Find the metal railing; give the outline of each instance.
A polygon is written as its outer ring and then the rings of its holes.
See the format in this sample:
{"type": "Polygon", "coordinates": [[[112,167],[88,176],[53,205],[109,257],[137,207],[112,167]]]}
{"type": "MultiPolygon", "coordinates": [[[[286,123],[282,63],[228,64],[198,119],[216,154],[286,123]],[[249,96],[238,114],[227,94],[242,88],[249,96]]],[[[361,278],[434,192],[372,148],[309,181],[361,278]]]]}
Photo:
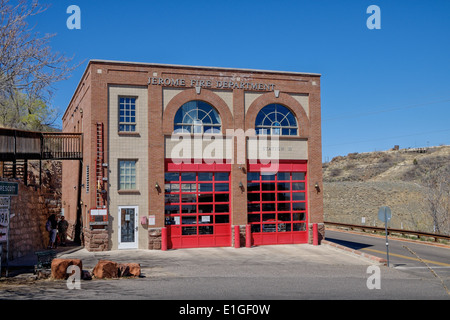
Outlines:
{"type": "Polygon", "coordinates": [[[30,160],[71,160],[82,159],[82,133],[65,133],[59,132],[55,133],[37,132],[33,132],[20,130],[0,128],[0,161],[13,161],[21,159],[30,160]]]}
{"type": "MultiPolygon", "coordinates": [[[[414,235],[418,237],[424,237],[433,238],[436,243],[439,239],[444,240],[450,241],[450,235],[444,235],[440,234],[430,233],[419,231],[405,230],[401,229],[387,228],[388,234],[414,235]]],[[[335,226],[348,228],[353,230],[354,229],[365,231],[367,230],[385,232],[385,228],[383,227],[368,226],[362,225],[358,225],[343,223],[324,221],[324,224],[329,225],[333,225],[335,226]]]]}
{"type": "Polygon", "coordinates": [[[42,144],[42,159],[52,159],[56,160],[61,159],[82,159],[82,134],[78,133],[42,133],[43,137],[42,144]]]}

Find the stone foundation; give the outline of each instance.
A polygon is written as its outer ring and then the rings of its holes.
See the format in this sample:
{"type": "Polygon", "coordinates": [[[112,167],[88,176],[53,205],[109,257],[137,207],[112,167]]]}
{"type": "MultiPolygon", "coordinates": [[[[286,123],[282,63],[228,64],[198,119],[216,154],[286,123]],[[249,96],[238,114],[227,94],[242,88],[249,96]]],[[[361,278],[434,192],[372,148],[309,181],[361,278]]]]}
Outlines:
{"type": "Polygon", "coordinates": [[[148,230],[149,240],[148,245],[148,249],[153,250],[161,250],[161,229],[159,228],[149,228],[148,230]]]}
{"type": "Polygon", "coordinates": [[[93,229],[85,228],[83,229],[84,237],[84,244],[85,248],[89,251],[106,251],[110,250],[109,239],[109,233],[107,229],[93,229]]]}

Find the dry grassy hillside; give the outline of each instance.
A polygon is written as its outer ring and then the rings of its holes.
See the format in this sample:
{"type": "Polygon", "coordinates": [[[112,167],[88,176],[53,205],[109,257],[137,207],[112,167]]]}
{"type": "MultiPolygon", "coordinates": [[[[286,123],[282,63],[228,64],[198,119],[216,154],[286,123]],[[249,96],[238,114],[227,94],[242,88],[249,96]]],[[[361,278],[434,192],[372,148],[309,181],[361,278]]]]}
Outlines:
{"type": "Polygon", "coordinates": [[[433,232],[435,223],[439,223],[440,233],[450,233],[449,209],[450,161],[450,145],[423,149],[405,149],[366,153],[354,153],[334,158],[329,162],[323,164],[324,189],[324,208],[325,220],[339,222],[380,226],[385,226],[377,218],[379,206],[387,205],[391,207],[393,216],[389,226],[395,228],[433,232]],[[430,201],[434,201],[440,205],[435,210],[434,221],[430,201]],[[438,222],[436,216],[442,216],[438,222]],[[438,192],[440,199],[436,198],[438,192]]]}

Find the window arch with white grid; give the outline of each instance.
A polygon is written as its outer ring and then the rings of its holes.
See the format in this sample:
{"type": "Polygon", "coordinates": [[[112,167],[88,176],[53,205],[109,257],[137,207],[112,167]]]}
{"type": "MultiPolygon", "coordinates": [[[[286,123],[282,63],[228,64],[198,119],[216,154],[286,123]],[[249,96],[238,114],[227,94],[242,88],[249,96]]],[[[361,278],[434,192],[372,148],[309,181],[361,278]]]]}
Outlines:
{"type": "Polygon", "coordinates": [[[298,136],[298,126],[297,121],[293,113],[286,107],[282,105],[278,104],[269,104],[261,109],[256,118],[255,125],[256,134],[261,135],[271,135],[294,136],[298,136]]]}
{"type": "Polygon", "coordinates": [[[221,120],[219,114],[216,109],[206,102],[198,100],[190,101],[184,104],[180,107],[175,115],[174,122],[174,128],[175,132],[182,133],[221,133],[221,120]]]}

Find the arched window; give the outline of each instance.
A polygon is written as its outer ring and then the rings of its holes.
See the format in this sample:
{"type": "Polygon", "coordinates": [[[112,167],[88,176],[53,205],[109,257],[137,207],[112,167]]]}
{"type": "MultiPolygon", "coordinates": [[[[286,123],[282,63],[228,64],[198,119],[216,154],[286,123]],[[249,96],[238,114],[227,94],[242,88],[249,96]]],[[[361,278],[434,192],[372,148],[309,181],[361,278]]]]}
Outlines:
{"type": "Polygon", "coordinates": [[[196,101],[191,101],[184,104],[178,109],[174,119],[174,129],[176,132],[191,133],[221,133],[221,122],[219,114],[214,107],[203,101],[195,100],[196,101]]]}
{"type": "Polygon", "coordinates": [[[298,127],[297,122],[295,117],[289,109],[281,105],[277,104],[270,104],[261,109],[256,118],[255,125],[256,134],[292,136],[298,135],[298,127]]]}

